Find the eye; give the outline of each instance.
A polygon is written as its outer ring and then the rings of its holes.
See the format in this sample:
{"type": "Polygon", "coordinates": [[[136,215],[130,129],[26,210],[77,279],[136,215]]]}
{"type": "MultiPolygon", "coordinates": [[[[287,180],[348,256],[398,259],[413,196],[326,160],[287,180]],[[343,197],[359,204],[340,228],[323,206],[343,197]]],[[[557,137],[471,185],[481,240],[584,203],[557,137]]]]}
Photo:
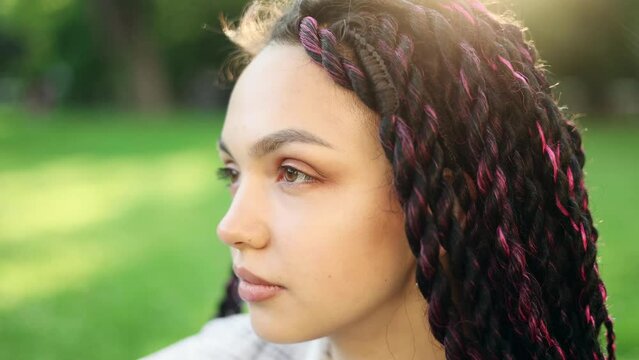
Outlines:
{"type": "Polygon", "coordinates": [[[315,178],[314,178],[299,170],[293,167],[284,165],[279,168],[283,170],[283,172],[281,176],[278,180],[281,178],[287,183],[295,184],[296,183],[310,183],[315,181],[315,178]],[[301,181],[295,181],[299,179],[301,181]]]}
{"type": "Polygon", "coordinates": [[[238,171],[229,167],[222,167],[217,169],[217,178],[221,180],[225,180],[231,182],[226,184],[228,187],[236,182],[239,175],[238,171]]]}

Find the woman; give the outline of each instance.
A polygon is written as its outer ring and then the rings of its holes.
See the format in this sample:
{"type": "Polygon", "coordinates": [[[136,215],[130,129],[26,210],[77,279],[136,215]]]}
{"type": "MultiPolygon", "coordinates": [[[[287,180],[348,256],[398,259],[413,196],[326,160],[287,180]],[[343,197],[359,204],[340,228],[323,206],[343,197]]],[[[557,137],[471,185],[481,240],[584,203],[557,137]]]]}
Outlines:
{"type": "Polygon", "coordinates": [[[299,0],[291,2],[254,1],[236,27],[223,22],[226,34],[243,50],[237,63],[244,68],[233,91],[219,144],[224,165],[219,174],[228,179],[233,201],[217,229],[219,238],[231,247],[235,272],[217,318],[210,322],[202,332],[155,355],[160,358],[279,359],[615,359],[613,323],[606,308],[606,291],[596,264],[597,233],[590,214],[583,173],[584,155],[578,130],[557,105],[534,47],[518,24],[492,14],[479,1],[299,0]],[[606,331],[606,347],[597,340],[603,324],[606,331]],[[248,304],[249,314],[239,314],[241,299],[248,304]]]}

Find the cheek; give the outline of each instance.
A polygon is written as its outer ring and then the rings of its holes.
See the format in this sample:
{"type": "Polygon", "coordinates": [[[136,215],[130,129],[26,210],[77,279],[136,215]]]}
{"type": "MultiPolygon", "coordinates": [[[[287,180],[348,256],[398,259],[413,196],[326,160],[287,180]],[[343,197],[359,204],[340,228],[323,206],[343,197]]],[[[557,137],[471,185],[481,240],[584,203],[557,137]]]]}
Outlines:
{"type": "Polygon", "coordinates": [[[392,212],[388,211],[388,199],[373,193],[359,194],[351,191],[346,195],[314,202],[312,207],[304,208],[288,212],[286,217],[280,216],[276,227],[281,236],[274,236],[282,242],[277,246],[280,257],[288,269],[297,269],[288,274],[291,278],[287,279],[292,291],[302,301],[319,303],[323,300],[333,302],[337,299],[352,299],[372,290],[382,292],[393,287],[404,277],[411,263],[412,258],[404,232],[403,217],[399,210],[392,212]]]}

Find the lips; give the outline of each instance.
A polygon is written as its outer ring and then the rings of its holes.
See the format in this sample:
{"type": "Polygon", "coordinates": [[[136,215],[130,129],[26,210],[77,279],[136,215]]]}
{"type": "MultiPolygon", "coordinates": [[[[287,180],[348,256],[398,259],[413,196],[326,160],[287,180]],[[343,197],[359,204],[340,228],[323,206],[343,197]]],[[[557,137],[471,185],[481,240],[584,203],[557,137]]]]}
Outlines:
{"type": "Polygon", "coordinates": [[[249,303],[255,303],[267,300],[275,296],[284,290],[284,287],[270,282],[261,278],[242,267],[234,267],[234,272],[240,280],[238,291],[240,298],[249,303]]]}
{"type": "Polygon", "coordinates": [[[252,273],[248,270],[242,267],[235,267],[234,265],[233,270],[237,277],[246,282],[252,284],[256,285],[271,286],[277,286],[282,287],[281,285],[270,282],[252,273]]]}

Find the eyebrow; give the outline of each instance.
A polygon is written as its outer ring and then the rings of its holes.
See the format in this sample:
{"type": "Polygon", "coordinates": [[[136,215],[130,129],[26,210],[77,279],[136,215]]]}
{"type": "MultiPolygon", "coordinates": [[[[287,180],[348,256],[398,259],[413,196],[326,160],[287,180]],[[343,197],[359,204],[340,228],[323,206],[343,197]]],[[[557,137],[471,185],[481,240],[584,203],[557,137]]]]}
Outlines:
{"type": "MultiPolygon", "coordinates": [[[[334,147],[326,141],[315,135],[304,130],[290,128],[277,131],[263,137],[251,146],[249,152],[249,156],[253,158],[259,158],[275,151],[283,145],[296,142],[301,143],[312,144],[334,149],[334,147]]],[[[218,142],[218,148],[222,151],[233,157],[225,143],[221,138],[218,142]]]]}

